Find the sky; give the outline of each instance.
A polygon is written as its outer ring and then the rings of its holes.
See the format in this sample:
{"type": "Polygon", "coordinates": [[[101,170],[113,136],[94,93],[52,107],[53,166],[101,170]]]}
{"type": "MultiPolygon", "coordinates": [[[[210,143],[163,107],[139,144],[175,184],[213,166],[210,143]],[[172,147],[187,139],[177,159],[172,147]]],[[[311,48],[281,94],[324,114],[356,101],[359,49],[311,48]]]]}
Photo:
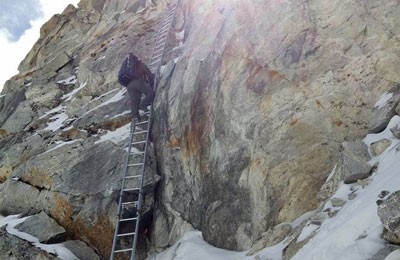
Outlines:
{"type": "Polygon", "coordinates": [[[40,27],[56,13],[61,13],[69,3],[76,5],[80,0],[0,0],[0,66],[1,70],[0,77],[0,91],[3,87],[5,81],[18,73],[18,66],[33,46],[39,37],[40,31],[40,27]]]}

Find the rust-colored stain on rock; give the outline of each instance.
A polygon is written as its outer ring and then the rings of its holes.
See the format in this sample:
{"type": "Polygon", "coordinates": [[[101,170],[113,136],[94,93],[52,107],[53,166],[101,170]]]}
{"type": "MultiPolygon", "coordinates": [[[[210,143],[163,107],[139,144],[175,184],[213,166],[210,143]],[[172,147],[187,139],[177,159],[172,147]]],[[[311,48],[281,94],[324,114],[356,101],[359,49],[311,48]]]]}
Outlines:
{"type": "Polygon", "coordinates": [[[112,243],[113,238],[114,228],[112,224],[107,218],[100,216],[89,226],[87,226],[81,216],[76,216],[73,208],[68,200],[60,194],[54,193],[53,198],[55,203],[55,207],[50,210],[50,215],[66,229],[69,236],[73,239],[78,239],[86,242],[90,245],[98,249],[101,254],[105,257],[108,257],[110,255],[112,243]]]}

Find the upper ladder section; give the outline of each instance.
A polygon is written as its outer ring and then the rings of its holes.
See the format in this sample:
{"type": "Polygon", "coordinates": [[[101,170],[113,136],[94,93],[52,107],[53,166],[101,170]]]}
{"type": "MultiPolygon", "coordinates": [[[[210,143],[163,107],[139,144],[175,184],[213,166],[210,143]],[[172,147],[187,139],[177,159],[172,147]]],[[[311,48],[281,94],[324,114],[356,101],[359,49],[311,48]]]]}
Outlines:
{"type": "Polygon", "coordinates": [[[174,5],[171,5],[162,22],[158,30],[156,41],[155,41],[149,63],[148,65],[150,70],[155,74],[155,75],[157,79],[159,69],[163,58],[167,40],[169,34],[172,26],[171,26],[176,14],[177,4],[172,4],[174,5]]]}

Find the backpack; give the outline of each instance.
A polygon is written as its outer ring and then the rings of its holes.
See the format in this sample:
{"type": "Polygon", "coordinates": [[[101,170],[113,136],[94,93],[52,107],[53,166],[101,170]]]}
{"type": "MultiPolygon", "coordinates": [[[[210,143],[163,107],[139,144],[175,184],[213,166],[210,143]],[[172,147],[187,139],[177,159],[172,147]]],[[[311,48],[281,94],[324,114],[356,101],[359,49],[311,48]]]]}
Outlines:
{"type": "Polygon", "coordinates": [[[136,75],[136,65],[138,61],[137,57],[130,53],[124,60],[118,73],[118,80],[120,84],[126,87],[134,78],[136,75]]]}

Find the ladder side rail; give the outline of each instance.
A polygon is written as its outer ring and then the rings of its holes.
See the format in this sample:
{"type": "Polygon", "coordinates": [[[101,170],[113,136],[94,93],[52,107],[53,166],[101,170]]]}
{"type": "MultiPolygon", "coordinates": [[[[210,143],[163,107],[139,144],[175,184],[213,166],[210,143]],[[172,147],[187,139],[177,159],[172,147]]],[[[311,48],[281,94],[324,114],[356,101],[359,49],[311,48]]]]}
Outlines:
{"type": "MultiPolygon", "coordinates": [[[[153,108],[153,104],[152,102],[148,121],[146,137],[146,141],[144,149],[144,156],[142,168],[141,173],[140,184],[139,189],[140,187],[138,198],[137,215],[137,219],[135,229],[135,235],[133,245],[133,249],[131,257],[131,260],[135,260],[136,248],[138,236],[139,227],[141,216],[142,205],[143,199],[143,188],[144,184],[145,168],[147,157],[148,146],[150,133],[152,116],[153,108]]],[[[154,84],[156,85],[157,81],[156,78],[154,84]]]]}
{"type": "Polygon", "coordinates": [[[114,233],[112,249],[110,260],[113,260],[116,248],[117,237],[119,228],[119,220],[121,215],[122,207],[122,200],[124,191],[124,188],[126,177],[129,167],[128,168],[130,154],[131,152],[135,129],[135,124],[134,120],[132,123],[132,127],[130,133],[130,141],[128,149],[128,153],[127,153],[124,165],[124,173],[123,177],[121,181],[121,187],[118,205],[117,217],[118,215],[116,227],[114,233]]]}

